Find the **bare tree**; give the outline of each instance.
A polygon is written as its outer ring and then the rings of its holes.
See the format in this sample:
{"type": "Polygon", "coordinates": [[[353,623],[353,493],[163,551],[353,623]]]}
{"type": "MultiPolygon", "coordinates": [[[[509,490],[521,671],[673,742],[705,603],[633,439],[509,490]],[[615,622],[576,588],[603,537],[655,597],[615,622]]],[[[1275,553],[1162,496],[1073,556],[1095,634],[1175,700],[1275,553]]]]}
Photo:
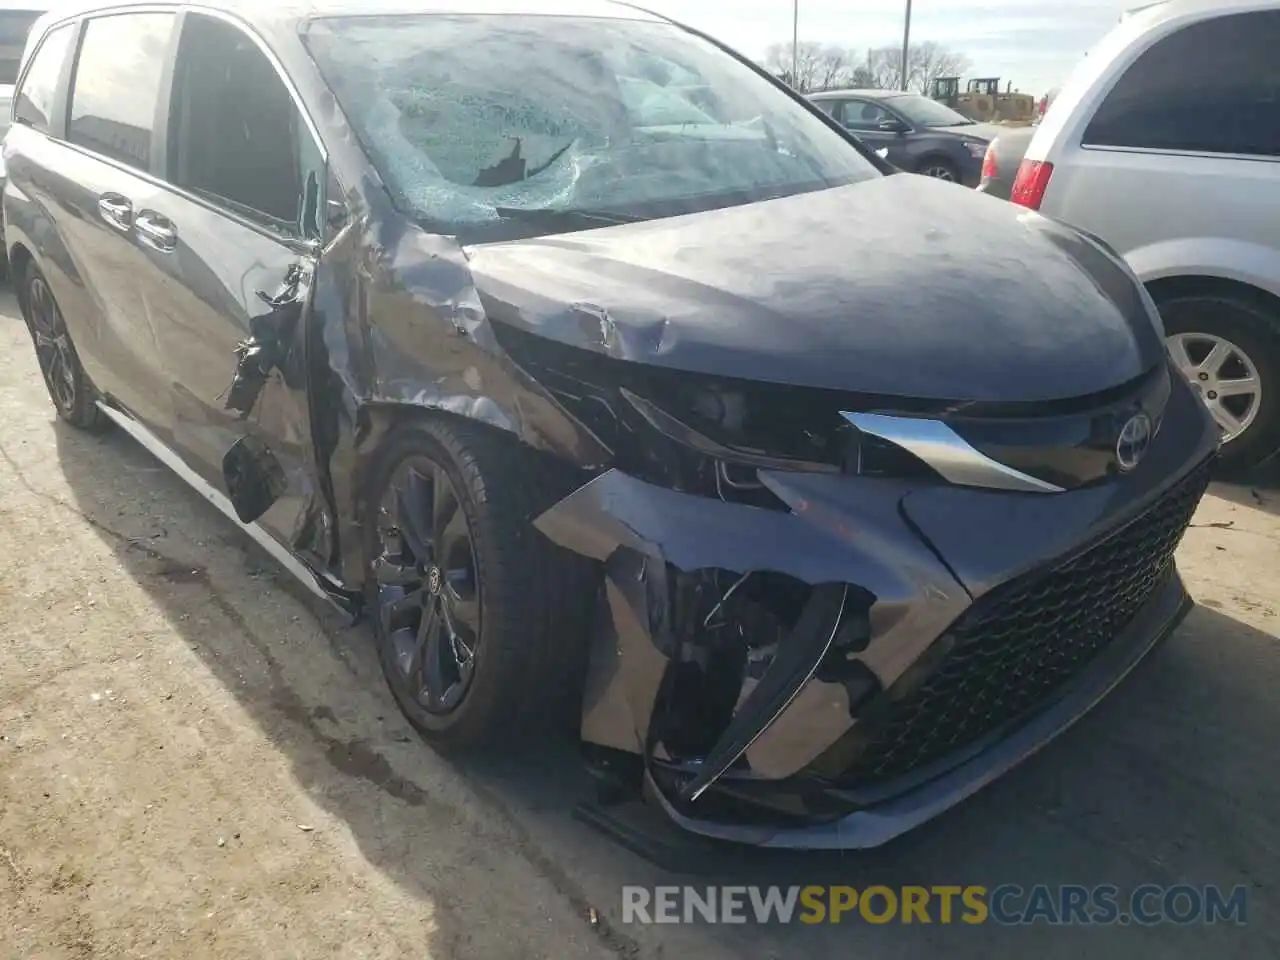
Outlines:
{"type": "Polygon", "coordinates": [[[901,75],[901,49],[894,47],[884,47],[868,51],[866,62],[866,69],[870,81],[869,86],[876,89],[898,89],[901,75]]]}
{"type": "MultiPolygon", "coordinates": [[[[927,41],[911,45],[908,55],[907,87],[927,95],[931,93],[933,82],[936,78],[946,76],[960,76],[969,68],[970,62],[967,57],[934,41],[927,41]]],[[[867,69],[876,87],[883,89],[899,89],[902,76],[900,47],[885,47],[869,51],[867,58],[867,69]]]]}
{"type": "Polygon", "coordinates": [[[792,77],[792,47],[790,43],[775,43],[768,48],[763,65],[777,76],[800,91],[807,93],[850,86],[858,69],[856,63],[857,57],[850,50],[836,46],[809,41],[803,41],[797,46],[795,59],[796,77],[792,77]]]}
{"type": "Polygon", "coordinates": [[[971,65],[969,58],[934,41],[927,41],[916,45],[912,45],[909,52],[909,85],[921,93],[927,95],[931,93],[934,80],[940,77],[961,76],[971,65]]]}

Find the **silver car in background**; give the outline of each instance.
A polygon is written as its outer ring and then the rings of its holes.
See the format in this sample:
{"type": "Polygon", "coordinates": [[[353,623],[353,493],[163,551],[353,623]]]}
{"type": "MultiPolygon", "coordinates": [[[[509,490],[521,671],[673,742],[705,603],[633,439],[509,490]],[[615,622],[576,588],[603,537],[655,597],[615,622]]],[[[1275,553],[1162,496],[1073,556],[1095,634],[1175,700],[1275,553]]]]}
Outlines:
{"type": "MultiPolygon", "coordinates": [[[[30,29],[38,17],[50,8],[50,4],[21,2],[15,3],[10,0],[0,0],[0,139],[6,134],[10,125],[14,93],[20,62],[30,29]]],[[[7,174],[0,154],[0,191],[2,191],[7,174]]],[[[6,260],[0,252],[0,274],[4,272],[6,260]]],[[[0,238],[3,238],[3,223],[0,219],[0,238]]],[[[0,243],[0,251],[4,249],[0,243]]]]}
{"type": "MultiPolygon", "coordinates": [[[[1223,460],[1241,468],[1254,465],[1280,449],[1280,67],[1280,0],[1167,0],[1127,16],[1079,65],[1034,135],[1011,188],[1012,201],[1067,222],[1104,240],[1128,262],[1160,307],[1170,352],[1223,429],[1223,460]]],[[[996,168],[1020,146],[1012,140],[992,152],[996,168]]],[[[1000,195],[1000,171],[993,169],[986,192],[1000,195]]]]}

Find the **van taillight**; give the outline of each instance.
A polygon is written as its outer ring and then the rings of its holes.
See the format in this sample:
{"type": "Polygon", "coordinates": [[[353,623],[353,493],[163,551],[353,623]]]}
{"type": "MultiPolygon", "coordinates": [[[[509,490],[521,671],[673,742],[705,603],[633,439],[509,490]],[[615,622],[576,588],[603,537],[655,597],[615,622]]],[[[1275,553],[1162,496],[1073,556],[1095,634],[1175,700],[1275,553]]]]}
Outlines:
{"type": "Polygon", "coordinates": [[[1012,189],[1010,198],[1013,203],[1021,205],[1033,210],[1039,210],[1053,171],[1053,164],[1045,161],[1034,161],[1024,159],[1019,166],[1012,189]]]}
{"type": "Polygon", "coordinates": [[[989,144],[985,154],[981,171],[981,178],[984,180],[994,179],[998,174],[998,165],[995,154],[995,141],[989,144]]]}

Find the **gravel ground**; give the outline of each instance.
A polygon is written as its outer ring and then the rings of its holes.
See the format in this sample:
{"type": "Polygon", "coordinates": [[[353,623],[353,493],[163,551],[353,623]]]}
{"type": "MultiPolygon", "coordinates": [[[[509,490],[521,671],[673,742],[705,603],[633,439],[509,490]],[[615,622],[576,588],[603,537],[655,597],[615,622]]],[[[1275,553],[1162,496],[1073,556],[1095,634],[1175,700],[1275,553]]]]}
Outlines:
{"type": "Polygon", "coordinates": [[[364,627],[348,628],[299,589],[235,528],[118,431],[90,438],[56,424],[13,301],[0,299],[0,348],[13,359],[0,372],[0,607],[7,616],[0,662],[0,956],[8,958],[472,958],[701,957],[984,958],[992,955],[1199,958],[1280,956],[1274,885],[1280,870],[1280,770],[1272,737],[1280,720],[1280,495],[1270,487],[1215,487],[1181,549],[1182,568],[1201,604],[1182,629],[1092,715],[1023,767],[955,811],[881,850],[859,855],[794,857],[728,850],[705,859],[698,883],[985,884],[1085,883],[1249,885],[1249,926],[1064,929],[941,926],[634,926],[620,922],[622,884],[680,882],[571,819],[566,808],[587,789],[567,745],[461,765],[441,759],[412,735],[385,694],[364,627]]]}

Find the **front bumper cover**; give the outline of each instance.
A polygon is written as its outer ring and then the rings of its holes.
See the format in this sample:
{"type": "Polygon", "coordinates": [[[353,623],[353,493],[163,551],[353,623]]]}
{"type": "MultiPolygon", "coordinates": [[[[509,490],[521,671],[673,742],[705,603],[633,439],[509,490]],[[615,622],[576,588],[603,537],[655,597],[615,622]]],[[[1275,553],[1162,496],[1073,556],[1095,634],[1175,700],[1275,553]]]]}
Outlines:
{"type": "Polygon", "coordinates": [[[759,470],[758,477],[784,508],[775,510],[680,493],[610,470],[550,508],[535,523],[553,542],[601,562],[605,582],[593,639],[582,721],[582,740],[592,748],[637,759],[642,783],[676,823],[696,833],[761,845],[807,848],[873,846],[917,825],[976,791],[1067,727],[1112,687],[1185,614],[1189,601],[1173,566],[1174,550],[1207,484],[1207,465],[1218,443],[1213,426],[1184,384],[1177,385],[1147,458],[1132,473],[1060,494],[1025,494],[843,475],[759,470]],[[689,675],[706,679],[727,646],[703,630],[736,587],[756,573],[807,586],[807,600],[774,642],[730,662],[728,704],[712,685],[686,682],[689,675]],[[727,572],[735,585],[690,628],[687,582],[710,570],[727,572]],[[908,743],[907,757],[893,746],[896,735],[908,743]]]}

